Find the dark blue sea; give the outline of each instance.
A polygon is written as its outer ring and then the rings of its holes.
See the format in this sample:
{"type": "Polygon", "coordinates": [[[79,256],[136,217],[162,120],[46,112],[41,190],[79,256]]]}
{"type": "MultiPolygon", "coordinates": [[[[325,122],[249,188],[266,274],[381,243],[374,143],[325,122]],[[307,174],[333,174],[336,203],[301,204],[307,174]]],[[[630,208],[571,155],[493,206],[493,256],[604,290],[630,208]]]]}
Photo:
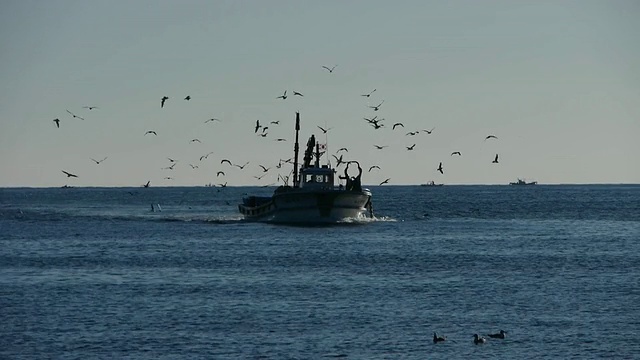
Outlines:
{"type": "Polygon", "coordinates": [[[631,359],[640,357],[640,185],[539,185],[535,186],[373,186],[375,219],[332,226],[309,227],[260,224],[241,221],[236,205],[246,193],[268,195],[273,189],[244,187],[98,188],[74,188],[0,189],[0,358],[5,359],[526,359],[631,359]],[[506,339],[489,339],[485,345],[474,345],[472,335],[493,333],[506,330],[506,339]],[[434,331],[448,338],[444,343],[432,343],[434,331]]]}

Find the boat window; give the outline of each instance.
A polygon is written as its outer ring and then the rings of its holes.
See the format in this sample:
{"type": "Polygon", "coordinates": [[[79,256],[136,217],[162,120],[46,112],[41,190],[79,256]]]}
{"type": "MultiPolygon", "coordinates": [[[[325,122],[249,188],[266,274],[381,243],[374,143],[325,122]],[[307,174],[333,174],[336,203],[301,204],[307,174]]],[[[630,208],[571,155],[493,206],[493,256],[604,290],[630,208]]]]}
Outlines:
{"type": "Polygon", "coordinates": [[[315,178],[315,182],[321,183],[326,182],[323,175],[316,175],[315,178]]]}

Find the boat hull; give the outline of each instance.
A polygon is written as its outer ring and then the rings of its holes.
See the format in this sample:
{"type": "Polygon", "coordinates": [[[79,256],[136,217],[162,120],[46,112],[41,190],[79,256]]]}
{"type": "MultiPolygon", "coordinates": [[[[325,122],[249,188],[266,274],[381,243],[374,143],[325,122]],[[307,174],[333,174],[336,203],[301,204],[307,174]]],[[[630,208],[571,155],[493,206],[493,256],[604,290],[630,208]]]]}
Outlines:
{"type": "Polygon", "coordinates": [[[276,223],[335,223],[350,219],[363,217],[368,211],[368,205],[370,204],[371,194],[368,190],[356,191],[331,190],[318,192],[294,191],[276,194],[268,201],[256,206],[239,205],[239,210],[246,220],[276,223]]]}

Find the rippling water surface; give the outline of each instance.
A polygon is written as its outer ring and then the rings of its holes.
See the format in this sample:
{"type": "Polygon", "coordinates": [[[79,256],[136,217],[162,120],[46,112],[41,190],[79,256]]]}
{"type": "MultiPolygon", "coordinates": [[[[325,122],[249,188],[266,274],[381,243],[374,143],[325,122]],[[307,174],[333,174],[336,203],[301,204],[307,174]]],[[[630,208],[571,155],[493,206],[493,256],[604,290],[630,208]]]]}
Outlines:
{"type": "Polygon", "coordinates": [[[0,189],[0,358],[16,359],[49,358],[80,359],[100,358],[171,359],[303,359],[326,358],[380,359],[525,358],[632,359],[640,352],[640,185],[570,186],[513,186],[373,187],[376,220],[321,227],[281,226],[243,222],[235,209],[244,193],[270,194],[270,188],[145,188],[0,189]],[[484,346],[473,345],[473,334],[494,333],[502,329],[508,333],[505,340],[490,339],[484,346]],[[433,331],[447,337],[446,343],[432,344],[433,331]],[[150,212],[151,204],[159,204],[162,211],[150,212]]]}

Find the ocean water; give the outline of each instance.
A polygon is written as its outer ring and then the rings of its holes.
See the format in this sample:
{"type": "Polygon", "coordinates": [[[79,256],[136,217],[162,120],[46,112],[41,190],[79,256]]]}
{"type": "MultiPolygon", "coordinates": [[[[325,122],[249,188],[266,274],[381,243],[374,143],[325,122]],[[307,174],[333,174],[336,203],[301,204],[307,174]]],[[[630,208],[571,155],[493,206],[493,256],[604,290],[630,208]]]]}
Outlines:
{"type": "Polygon", "coordinates": [[[518,359],[541,358],[576,359],[640,359],[640,185],[537,186],[395,186],[371,187],[376,219],[331,226],[303,227],[242,222],[235,206],[245,193],[268,195],[272,189],[244,187],[140,188],[0,189],[0,359],[309,359],[338,358],[359,359],[518,359]],[[502,329],[507,332],[506,340],[490,339],[483,345],[474,345],[472,335],[494,333],[502,329]],[[447,337],[446,343],[432,344],[433,331],[447,337]],[[161,211],[151,212],[151,204],[160,204],[161,211]]]}

